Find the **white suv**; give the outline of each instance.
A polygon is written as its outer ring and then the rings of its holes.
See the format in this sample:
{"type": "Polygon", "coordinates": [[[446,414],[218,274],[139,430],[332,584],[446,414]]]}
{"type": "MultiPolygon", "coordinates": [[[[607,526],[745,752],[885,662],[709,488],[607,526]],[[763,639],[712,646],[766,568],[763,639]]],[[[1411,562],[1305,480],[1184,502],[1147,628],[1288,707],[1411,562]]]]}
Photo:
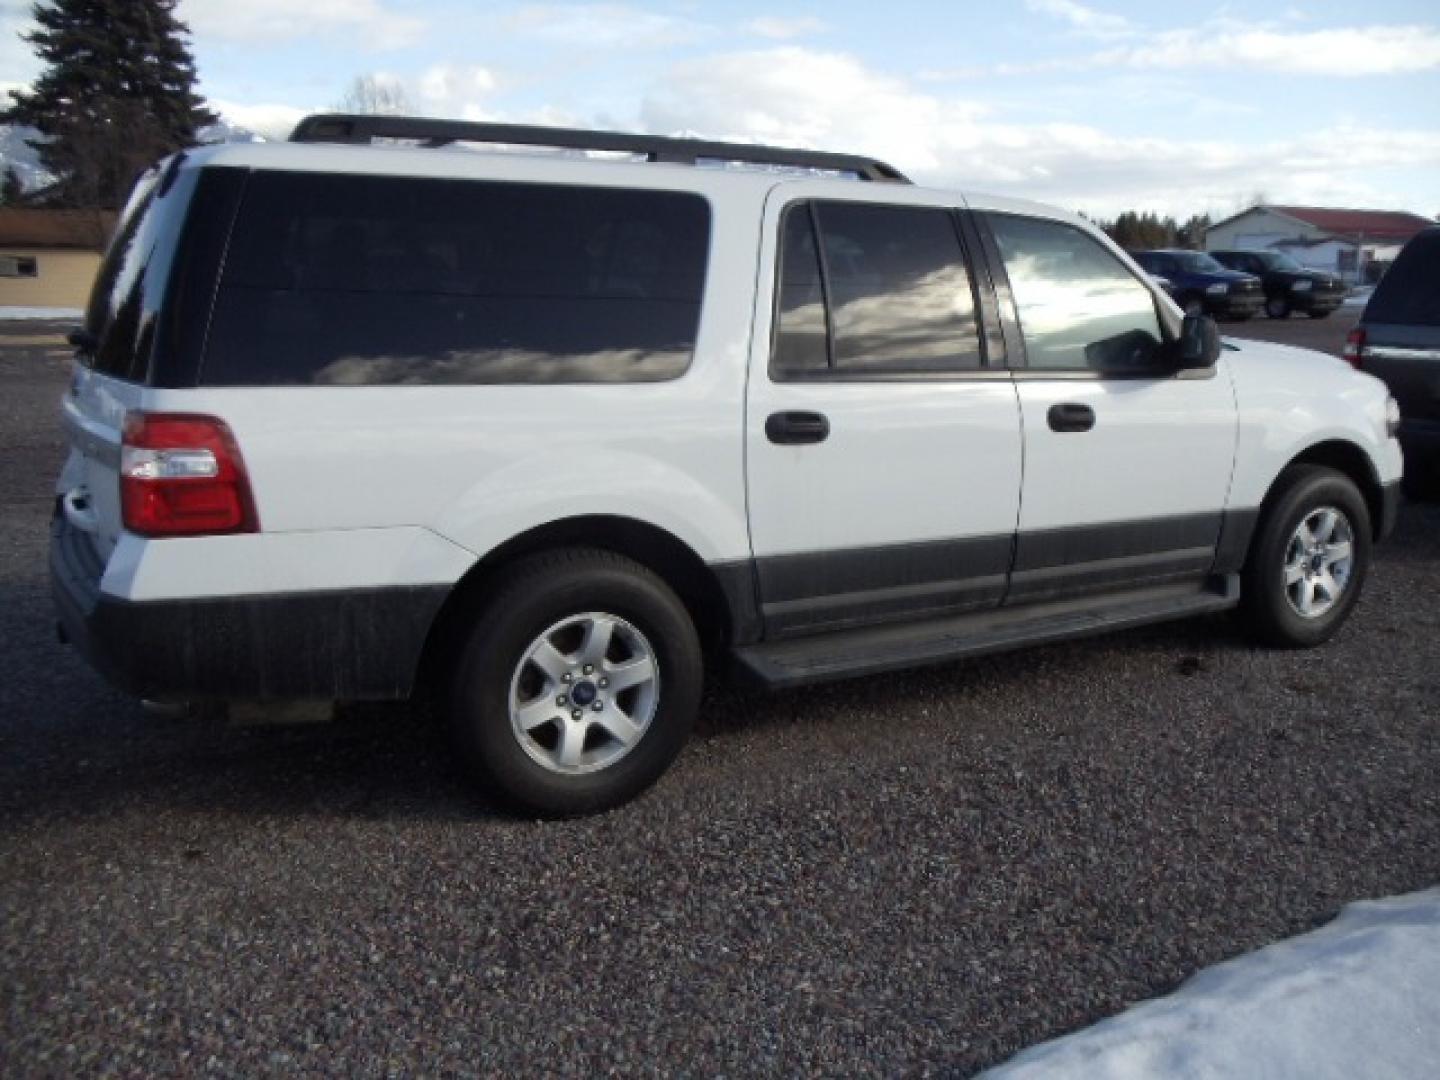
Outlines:
{"type": "Polygon", "coordinates": [[[307,119],[289,144],[209,146],[168,159],[139,182],[96,284],[63,414],[72,447],[59,486],[50,565],[64,634],[121,687],[158,700],[399,698],[438,685],[460,744],[479,776],[523,806],[549,814],[595,811],[653,783],[680,749],[698,706],[707,652],[769,687],[866,674],[1238,606],[1264,640],[1312,646],[1331,636],[1356,602],[1374,543],[1392,527],[1401,468],[1396,411],[1382,384],[1330,357],[1258,343],[1219,343],[1209,319],[1189,319],[1090,223],[1042,205],[915,187],[883,163],[845,156],[621,135],[388,118],[307,119]],[[568,146],[561,154],[437,151],[452,141],[568,146]],[[629,151],[631,161],[585,156],[594,150],[629,151]]]}

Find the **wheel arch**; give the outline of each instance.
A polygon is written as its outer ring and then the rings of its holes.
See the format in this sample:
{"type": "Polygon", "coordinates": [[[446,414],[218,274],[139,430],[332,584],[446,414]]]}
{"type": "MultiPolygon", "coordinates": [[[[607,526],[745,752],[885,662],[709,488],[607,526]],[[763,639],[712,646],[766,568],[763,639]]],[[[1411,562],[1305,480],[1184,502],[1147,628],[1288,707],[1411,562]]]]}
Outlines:
{"type": "Polygon", "coordinates": [[[656,573],[678,596],[687,609],[708,652],[718,650],[730,643],[749,641],[758,635],[758,613],[751,564],[746,560],[717,565],[706,564],[694,550],[668,530],[627,516],[585,515],[545,523],[509,539],[483,556],[451,589],[430,627],[422,655],[420,679],[428,682],[442,672],[462,636],[458,631],[467,616],[479,608],[500,573],[520,559],[545,551],[571,547],[602,549],[630,558],[656,573]]]}
{"type": "Polygon", "coordinates": [[[1262,504],[1262,513],[1268,510],[1278,493],[1280,480],[1289,469],[1297,465],[1315,465],[1329,467],[1346,476],[1354,482],[1364,498],[1371,520],[1372,539],[1380,540],[1384,511],[1384,491],[1377,472],[1367,453],[1358,444],[1342,439],[1330,439],[1312,445],[1291,458],[1272,481],[1262,504]]]}

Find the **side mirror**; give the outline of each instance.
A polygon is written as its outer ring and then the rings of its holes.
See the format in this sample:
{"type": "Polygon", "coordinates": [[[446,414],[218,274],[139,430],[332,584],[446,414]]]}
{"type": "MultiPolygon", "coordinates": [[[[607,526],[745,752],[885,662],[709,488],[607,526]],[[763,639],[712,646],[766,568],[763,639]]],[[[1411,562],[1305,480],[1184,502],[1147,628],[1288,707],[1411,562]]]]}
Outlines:
{"type": "Polygon", "coordinates": [[[1178,368],[1182,370],[1205,369],[1215,366],[1220,354],[1219,330],[1215,322],[1211,317],[1203,315],[1186,315],[1183,320],[1178,345],[1178,368]]]}

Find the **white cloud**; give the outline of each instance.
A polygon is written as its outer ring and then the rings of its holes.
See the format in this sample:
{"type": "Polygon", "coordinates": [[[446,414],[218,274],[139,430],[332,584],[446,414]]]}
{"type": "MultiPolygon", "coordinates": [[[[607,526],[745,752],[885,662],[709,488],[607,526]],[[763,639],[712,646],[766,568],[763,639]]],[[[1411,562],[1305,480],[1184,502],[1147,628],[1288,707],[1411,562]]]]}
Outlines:
{"type": "Polygon", "coordinates": [[[497,87],[498,81],[494,73],[488,68],[477,65],[438,64],[426,69],[418,78],[418,94],[428,107],[440,110],[458,103],[462,105],[473,103],[477,99],[490,95],[497,87]]]}
{"type": "Polygon", "coordinates": [[[541,4],[523,6],[502,21],[504,29],[561,44],[592,49],[617,48],[661,48],[692,43],[709,35],[712,31],[708,25],[690,19],[648,11],[622,4],[541,4]]]}
{"type": "Polygon", "coordinates": [[[790,39],[821,32],[826,29],[826,24],[818,18],[811,16],[786,17],[780,16],[761,16],[746,22],[743,28],[750,33],[763,37],[778,40],[790,39]]]}
{"type": "Polygon", "coordinates": [[[312,112],[324,111],[320,109],[302,109],[289,105],[269,103],[240,103],[211,98],[208,103],[225,121],[273,140],[285,140],[300,119],[312,112]]]}
{"type": "Polygon", "coordinates": [[[1440,67],[1440,30],[1424,25],[1368,26],[1306,31],[1284,31],[1271,28],[1216,30],[1201,27],[1152,34],[1144,43],[1098,59],[1101,64],[1115,60],[1139,68],[1240,68],[1341,78],[1354,76],[1416,72],[1440,67]]]}
{"type": "Polygon", "coordinates": [[[246,42],[269,42],[311,38],[321,33],[339,31],[355,35],[369,47],[378,49],[402,47],[418,40],[428,28],[425,20],[398,11],[379,0],[278,0],[182,0],[178,13],[195,35],[246,42]]]}
{"type": "Polygon", "coordinates": [[[646,130],[663,134],[691,132],[701,136],[870,154],[888,160],[920,182],[1035,199],[1106,215],[1133,207],[1177,214],[1229,208],[1238,197],[1261,188],[1277,201],[1375,205],[1395,201],[1380,187],[1388,170],[1440,168],[1440,131],[1396,131],[1357,126],[1308,131],[1277,143],[1256,145],[1223,140],[1115,135],[1089,125],[1058,123],[1023,124],[1006,122],[973,102],[943,98],[870,70],[848,55],[785,47],[707,57],[678,64],[645,95],[641,119],[646,130]]]}
{"type": "Polygon", "coordinates": [[[1081,33],[1098,37],[1110,37],[1124,35],[1133,30],[1129,20],[1121,16],[1099,11],[1072,0],[1025,0],[1025,7],[1033,12],[1054,17],[1062,20],[1081,33]]]}
{"type": "MultiPolygon", "coordinates": [[[[1202,26],[1137,35],[1131,43],[1082,56],[962,67],[921,73],[927,81],[954,81],[986,77],[1044,74],[1053,72],[1118,68],[1180,70],[1238,69],[1341,78],[1411,73],[1440,68],[1440,28],[1421,25],[1379,25],[1313,30],[1282,30],[1273,25],[1251,26],[1220,18],[1202,26]]],[[[1029,0],[1033,3],[1065,3],[1069,0],[1029,0]]]]}

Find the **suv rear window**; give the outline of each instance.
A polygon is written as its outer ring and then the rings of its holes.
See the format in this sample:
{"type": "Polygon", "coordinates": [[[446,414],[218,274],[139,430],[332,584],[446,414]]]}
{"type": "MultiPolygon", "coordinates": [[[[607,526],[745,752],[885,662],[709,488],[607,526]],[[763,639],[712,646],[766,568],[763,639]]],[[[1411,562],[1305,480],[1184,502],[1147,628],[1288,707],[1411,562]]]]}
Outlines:
{"type": "Polygon", "coordinates": [[[1435,326],[1440,325],[1440,229],[1431,229],[1414,237],[1405,247],[1377,286],[1366,307],[1364,321],[1369,323],[1435,326]]]}
{"type": "Polygon", "coordinates": [[[692,193],[442,179],[261,172],[252,177],[239,213],[217,301],[201,383],[209,385],[322,385],[639,382],[676,378],[689,367],[697,336],[710,232],[710,206],[692,193]]]}

